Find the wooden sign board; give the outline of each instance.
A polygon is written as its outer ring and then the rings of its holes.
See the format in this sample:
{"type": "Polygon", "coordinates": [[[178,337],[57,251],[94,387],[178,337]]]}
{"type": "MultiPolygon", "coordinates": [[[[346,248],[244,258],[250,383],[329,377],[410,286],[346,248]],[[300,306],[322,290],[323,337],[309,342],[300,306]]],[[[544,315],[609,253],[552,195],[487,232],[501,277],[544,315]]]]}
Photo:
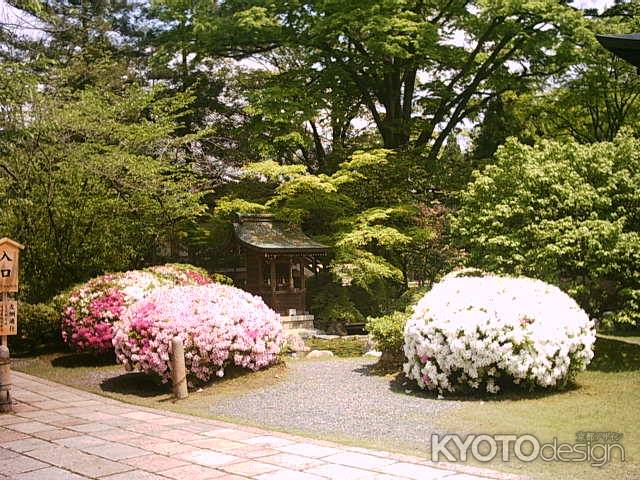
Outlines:
{"type": "Polygon", "coordinates": [[[8,300],[5,302],[0,302],[0,336],[13,335],[17,335],[17,302],[14,300],[8,300]]]}
{"type": "Polygon", "coordinates": [[[5,237],[5,238],[0,239],[0,293],[9,292],[18,292],[19,276],[19,251],[25,247],[17,242],[16,242],[5,237]]]}

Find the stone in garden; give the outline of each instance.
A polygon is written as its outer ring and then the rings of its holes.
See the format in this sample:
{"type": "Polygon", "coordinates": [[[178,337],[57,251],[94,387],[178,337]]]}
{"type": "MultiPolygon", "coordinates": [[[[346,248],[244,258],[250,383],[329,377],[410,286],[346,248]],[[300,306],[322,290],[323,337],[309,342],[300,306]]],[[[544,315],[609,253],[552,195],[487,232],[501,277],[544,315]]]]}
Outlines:
{"type": "Polygon", "coordinates": [[[324,340],[332,340],[340,338],[340,337],[341,336],[337,335],[320,334],[315,336],[315,338],[321,339],[324,340]]]}
{"type": "Polygon", "coordinates": [[[310,359],[321,359],[330,358],[334,356],[333,352],[332,352],[328,350],[313,350],[307,354],[305,358],[310,359]]]}
{"type": "Polygon", "coordinates": [[[312,329],[294,329],[289,331],[291,332],[289,333],[296,334],[300,337],[300,338],[304,340],[305,339],[317,337],[318,335],[322,334],[322,332],[318,330],[312,329]]]}
{"type": "Polygon", "coordinates": [[[291,352],[308,352],[310,349],[304,342],[300,335],[293,333],[288,333],[286,336],[285,344],[291,352]]]}
{"type": "Polygon", "coordinates": [[[373,358],[379,358],[382,356],[382,352],[373,350],[368,350],[364,355],[364,357],[373,358]]]}

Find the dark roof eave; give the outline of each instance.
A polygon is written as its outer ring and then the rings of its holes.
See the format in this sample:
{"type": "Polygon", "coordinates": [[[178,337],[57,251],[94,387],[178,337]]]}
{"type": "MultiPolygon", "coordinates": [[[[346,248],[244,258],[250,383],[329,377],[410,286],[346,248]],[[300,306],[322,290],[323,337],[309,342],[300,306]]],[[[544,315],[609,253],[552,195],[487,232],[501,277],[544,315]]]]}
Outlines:
{"type": "Polygon", "coordinates": [[[246,242],[237,237],[236,238],[239,244],[247,249],[264,253],[281,254],[320,255],[325,255],[329,253],[331,249],[328,247],[288,247],[263,247],[254,245],[246,242]]]}
{"type": "Polygon", "coordinates": [[[633,34],[600,35],[596,35],[596,38],[603,47],[619,57],[630,63],[636,67],[640,68],[640,34],[637,33],[633,34]]]}
{"type": "Polygon", "coordinates": [[[239,221],[233,223],[234,235],[240,246],[255,252],[260,252],[268,254],[312,255],[327,255],[332,249],[310,238],[297,228],[290,229],[274,219],[273,215],[239,215],[239,221]]]}

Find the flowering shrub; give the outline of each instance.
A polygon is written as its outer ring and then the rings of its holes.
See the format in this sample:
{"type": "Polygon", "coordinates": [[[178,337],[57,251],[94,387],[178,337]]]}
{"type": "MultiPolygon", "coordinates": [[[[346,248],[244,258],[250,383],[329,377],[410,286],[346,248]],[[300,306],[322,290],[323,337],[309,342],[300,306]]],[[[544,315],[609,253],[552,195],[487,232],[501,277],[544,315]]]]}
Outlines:
{"type": "Polygon", "coordinates": [[[185,362],[190,382],[205,382],[215,375],[222,376],[227,365],[232,364],[256,371],[275,362],[283,342],[282,327],[277,314],[268,307],[260,298],[233,287],[219,284],[209,284],[204,286],[183,286],[158,289],[129,308],[117,325],[113,341],[117,358],[128,370],[137,369],[148,373],[155,372],[165,381],[170,380],[169,358],[172,337],[182,338],[185,351],[185,362]]]}
{"type": "Polygon", "coordinates": [[[64,341],[78,351],[106,352],[112,349],[113,325],[121,316],[128,306],[141,299],[158,287],[176,285],[202,285],[212,281],[204,270],[187,265],[175,264],[168,264],[145,269],[105,275],[93,279],[71,290],[62,300],[62,337],[64,341]]]}
{"type": "Polygon", "coordinates": [[[231,285],[233,283],[230,278],[216,273],[210,274],[205,270],[191,265],[174,263],[155,266],[147,268],[143,271],[149,272],[162,279],[167,280],[174,285],[202,285],[214,282],[231,285]]]}
{"type": "Polygon", "coordinates": [[[495,276],[467,277],[449,274],[421,299],[405,328],[404,352],[408,360],[404,366],[405,374],[425,389],[450,392],[482,388],[491,393],[497,393],[502,386],[512,383],[546,387],[561,387],[592,360],[595,335],[593,323],[575,301],[556,287],[538,280],[495,276]]]}

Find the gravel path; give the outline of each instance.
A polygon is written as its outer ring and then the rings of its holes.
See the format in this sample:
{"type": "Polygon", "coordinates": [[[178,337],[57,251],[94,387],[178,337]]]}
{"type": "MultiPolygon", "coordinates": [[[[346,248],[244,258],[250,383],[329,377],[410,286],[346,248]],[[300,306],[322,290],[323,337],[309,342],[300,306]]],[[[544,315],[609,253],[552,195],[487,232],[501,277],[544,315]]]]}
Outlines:
{"type": "Polygon", "coordinates": [[[289,373],[283,381],[275,385],[236,396],[223,398],[211,405],[210,409],[213,414],[277,429],[347,441],[351,440],[388,448],[426,450],[426,443],[434,431],[434,418],[443,411],[457,406],[460,402],[439,400],[427,395],[408,395],[391,389],[391,377],[371,375],[368,368],[374,361],[363,358],[293,361],[289,363],[289,373]]]}

